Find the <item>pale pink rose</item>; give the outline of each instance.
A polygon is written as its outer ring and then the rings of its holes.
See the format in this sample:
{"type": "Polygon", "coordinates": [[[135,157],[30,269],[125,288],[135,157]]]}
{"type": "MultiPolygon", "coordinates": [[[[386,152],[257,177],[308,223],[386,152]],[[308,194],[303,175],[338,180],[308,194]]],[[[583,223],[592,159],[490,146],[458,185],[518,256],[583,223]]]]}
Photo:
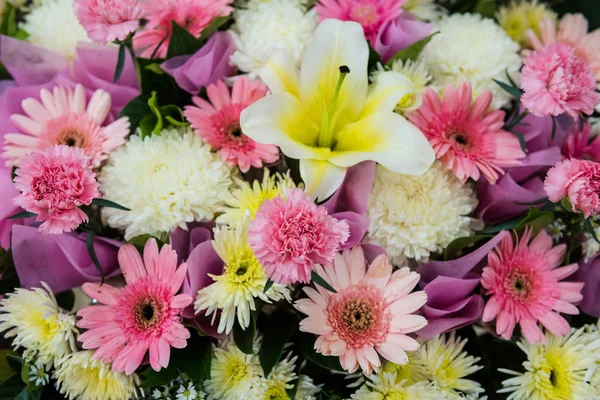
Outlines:
{"type": "Polygon", "coordinates": [[[93,199],[100,197],[99,184],[93,171],[91,158],[86,156],[83,149],[62,145],[47,148],[45,151],[33,153],[22,158],[20,166],[16,171],[15,187],[22,193],[13,200],[15,204],[29,212],[37,214],[37,221],[44,221],[39,228],[42,233],[51,234],[59,234],[74,230],[83,222],[88,222],[88,217],[79,207],[90,204],[93,199]]]}
{"type": "Polygon", "coordinates": [[[139,4],[138,0],[74,0],[74,11],[79,21],[86,31],[91,40],[102,45],[117,40],[122,41],[126,39],[128,35],[136,30],[139,26],[139,21],[143,16],[143,11],[139,4]]]}
{"type": "Polygon", "coordinates": [[[600,211],[600,163],[586,160],[573,159],[569,159],[556,164],[548,173],[544,185],[545,189],[550,201],[554,202],[558,202],[567,197],[571,204],[573,212],[583,212],[586,218],[592,214],[600,211]]]}
{"type": "Polygon", "coordinates": [[[592,115],[595,106],[600,100],[600,95],[596,91],[596,82],[592,71],[581,57],[577,56],[573,48],[565,44],[558,43],[547,46],[532,53],[525,59],[521,77],[521,87],[524,92],[521,98],[522,105],[532,114],[538,116],[545,116],[549,115],[556,116],[566,113],[576,119],[581,112],[592,115]]]}

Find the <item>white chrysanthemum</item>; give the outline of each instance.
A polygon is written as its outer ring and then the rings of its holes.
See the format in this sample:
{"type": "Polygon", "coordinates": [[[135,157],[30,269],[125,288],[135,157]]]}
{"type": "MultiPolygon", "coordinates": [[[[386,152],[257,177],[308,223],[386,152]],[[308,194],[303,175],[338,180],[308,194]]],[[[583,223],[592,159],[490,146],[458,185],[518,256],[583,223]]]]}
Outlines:
{"type": "Polygon", "coordinates": [[[85,42],[90,42],[86,32],[79,22],[73,10],[73,0],[45,0],[31,10],[25,17],[25,21],[19,26],[29,33],[28,41],[35,45],[49,49],[58,53],[70,59],[75,55],[77,43],[82,41],[85,42]]]}
{"type": "Polygon", "coordinates": [[[317,399],[316,395],[321,391],[321,386],[315,385],[313,379],[306,375],[299,375],[299,382],[297,386],[296,394],[295,398],[299,400],[315,400],[317,399]]]}
{"type": "Polygon", "coordinates": [[[537,400],[552,399],[575,399],[596,400],[600,399],[598,392],[589,382],[592,374],[595,370],[600,346],[600,338],[596,337],[593,341],[585,332],[585,327],[578,330],[572,330],[570,334],[563,336],[546,335],[547,344],[540,343],[533,345],[524,340],[517,344],[527,356],[527,360],[523,364],[526,372],[517,372],[504,369],[498,371],[515,376],[502,382],[504,387],[498,393],[510,393],[506,400],[516,400],[533,399],[537,400]]]}
{"type": "Polygon", "coordinates": [[[465,395],[478,397],[479,394],[485,392],[479,383],[465,378],[483,368],[475,364],[481,359],[469,355],[463,351],[464,347],[467,343],[466,339],[462,341],[456,338],[454,331],[447,336],[440,335],[422,344],[419,350],[419,357],[423,362],[426,372],[426,378],[433,383],[440,393],[444,395],[444,399],[463,399],[465,395]]]}
{"type": "Polygon", "coordinates": [[[407,0],[402,7],[405,10],[416,16],[419,19],[426,21],[433,21],[439,19],[447,14],[447,10],[443,7],[437,4],[436,4],[435,0],[407,0]]]}
{"type": "Polygon", "coordinates": [[[42,282],[43,288],[25,289],[19,288],[0,301],[0,332],[5,332],[4,337],[12,340],[12,344],[15,349],[22,347],[30,352],[36,352],[37,361],[42,364],[49,365],[54,361],[72,352],[75,348],[75,335],[77,331],[74,316],[62,313],[51,290],[48,285],[42,282]]]}
{"type": "Polygon", "coordinates": [[[420,57],[426,64],[437,83],[442,86],[452,84],[456,86],[465,82],[470,82],[473,88],[473,96],[477,96],[489,89],[493,95],[492,108],[500,108],[510,100],[511,96],[496,84],[493,79],[508,83],[506,75],[507,71],[513,78],[517,76],[521,65],[521,60],[519,54],[520,46],[510,38],[502,28],[491,19],[485,18],[479,15],[467,14],[454,14],[436,23],[435,30],[440,31],[423,50],[420,57]]]}
{"type": "Polygon", "coordinates": [[[291,301],[288,287],[284,285],[274,283],[265,294],[264,289],[268,280],[262,267],[248,244],[246,229],[243,224],[233,227],[223,227],[215,229],[215,239],[212,244],[220,258],[226,263],[223,274],[219,276],[208,274],[215,282],[199,291],[194,305],[197,313],[206,310],[206,315],[213,315],[213,322],[219,310],[221,312],[218,332],[231,333],[236,319],[242,328],[246,329],[250,325],[251,314],[256,308],[256,298],[268,303],[285,299],[291,301]]]}
{"type": "Polygon", "coordinates": [[[407,258],[426,261],[431,253],[443,250],[451,242],[456,238],[470,235],[473,221],[468,215],[473,211],[477,204],[475,193],[468,184],[462,184],[451,171],[443,166],[440,162],[436,162],[423,176],[414,176],[399,174],[378,166],[374,185],[369,198],[368,215],[370,219],[368,238],[370,242],[382,246],[396,265],[401,264],[407,258]]]}
{"type": "Polygon", "coordinates": [[[236,46],[236,52],[232,55],[231,60],[240,70],[248,73],[253,78],[257,77],[259,71],[269,60],[276,50],[282,50],[290,54],[299,63],[305,51],[308,41],[312,37],[317,25],[316,13],[314,9],[305,13],[305,8],[292,1],[281,0],[253,1],[250,8],[236,11],[236,23],[230,31],[236,46]]]}
{"type": "Polygon", "coordinates": [[[70,400],[78,399],[97,400],[126,400],[138,397],[139,377],[135,374],[129,375],[112,371],[110,364],[94,359],[92,351],[81,351],[69,355],[60,360],[57,364],[55,374],[57,389],[70,400]]]}
{"type": "Polygon", "coordinates": [[[158,135],[153,135],[144,139],[136,135],[131,137],[129,142],[111,153],[108,163],[103,169],[99,177],[103,198],[117,203],[130,209],[126,211],[105,207],[103,213],[109,225],[114,228],[125,229],[125,236],[127,240],[142,234],[150,234],[158,236],[178,226],[185,228],[187,222],[206,220],[212,220],[217,212],[225,205],[225,200],[233,183],[230,169],[217,153],[211,152],[211,147],[203,142],[201,138],[190,130],[184,128],[164,130],[158,135]]]}
{"type": "Polygon", "coordinates": [[[378,400],[401,399],[440,400],[438,391],[429,383],[425,382],[421,382],[413,384],[409,384],[404,380],[398,380],[396,374],[381,371],[379,374],[371,376],[365,385],[361,386],[351,397],[352,400],[378,400]]]}
{"type": "MultiPolygon", "coordinates": [[[[297,374],[295,373],[297,357],[292,357],[290,352],[286,357],[277,363],[273,368],[266,381],[265,389],[263,395],[263,399],[287,399],[288,397],[286,391],[294,387],[293,381],[297,379],[297,374]]],[[[296,396],[299,400],[303,397],[296,396]]]]}

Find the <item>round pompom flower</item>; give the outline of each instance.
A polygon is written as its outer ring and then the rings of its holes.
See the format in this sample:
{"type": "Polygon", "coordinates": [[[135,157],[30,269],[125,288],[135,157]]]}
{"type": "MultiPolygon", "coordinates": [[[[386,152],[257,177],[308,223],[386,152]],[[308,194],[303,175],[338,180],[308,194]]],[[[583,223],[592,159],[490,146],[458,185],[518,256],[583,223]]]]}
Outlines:
{"type": "Polygon", "coordinates": [[[151,238],[145,245],[143,259],[133,245],[126,245],[120,249],[118,254],[119,264],[127,284],[124,288],[119,288],[93,283],[87,283],[82,286],[83,291],[91,297],[104,305],[93,305],[80,310],[77,315],[82,318],[76,326],[88,330],[78,337],[84,349],[96,349],[93,358],[105,362],[112,362],[112,370],[130,375],[140,366],[147,351],[151,367],[157,371],[169,365],[170,347],[185,348],[190,334],[181,322],[182,310],[194,300],[187,294],[176,294],[181,287],[187,271],[187,264],[177,265],[177,255],[170,245],[164,245],[160,251],[155,240],[151,238]]]}
{"type": "Polygon", "coordinates": [[[493,97],[491,92],[484,92],[471,104],[472,92],[470,84],[464,82],[458,89],[448,84],[443,92],[443,101],[436,92],[428,88],[424,96],[422,106],[416,111],[409,114],[410,121],[418,127],[427,138],[435,151],[437,157],[444,165],[453,170],[456,175],[463,183],[470,177],[477,181],[482,174],[490,183],[495,183],[500,174],[504,173],[503,168],[520,165],[520,161],[525,155],[516,136],[503,130],[504,120],[504,112],[499,110],[488,112],[493,97]]]}
{"type": "Polygon", "coordinates": [[[324,355],[340,357],[341,366],[351,374],[360,367],[365,375],[370,375],[374,371],[378,371],[381,365],[379,355],[396,364],[406,364],[408,360],[406,352],[419,350],[419,342],[406,335],[424,327],[428,323],[423,316],[411,315],[427,302],[427,294],[422,291],[409,294],[415,287],[421,276],[407,268],[401,268],[394,273],[386,255],[379,255],[367,269],[364,256],[361,246],[337,255],[332,268],[325,268],[319,265],[315,266],[316,271],[337,293],[330,292],[318,285],[316,289],[306,286],[303,290],[309,297],[295,302],[295,308],[309,316],[300,322],[300,330],[318,335],[315,345],[316,351],[324,355]]]}
{"type": "Polygon", "coordinates": [[[111,95],[102,89],[96,90],[87,103],[84,87],[78,84],[74,90],[60,86],[55,87],[52,92],[42,88],[40,95],[41,102],[34,98],[27,98],[22,103],[22,107],[26,115],[16,114],[11,115],[11,122],[19,128],[20,133],[5,133],[4,138],[4,145],[2,157],[7,159],[6,166],[17,166],[24,155],[58,144],[82,148],[88,156],[92,157],[94,167],[99,167],[102,161],[106,159],[109,153],[124,143],[129,131],[129,120],[125,117],[119,119],[108,125],[103,126],[111,110],[111,95]]]}
{"type": "Polygon", "coordinates": [[[319,264],[330,266],[336,253],[349,237],[349,226],[346,220],[339,221],[328,214],[326,208],[315,204],[310,198],[307,193],[300,189],[288,189],[286,193],[271,200],[266,200],[258,211],[248,230],[248,237],[249,243],[259,261],[263,267],[267,276],[275,282],[283,284],[292,284],[298,282],[308,283],[311,279],[312,265],[319,264]]]}
{"type": "Polygon", "coordinates": [[[558,202],[567,197],[572,206],[573,212],[582,211],[586,219],[592,214],[600,211],[600,163],[586,160],[568,159],[557,164],[551,169],[550,169],[544,182],[544,187],[551,202],[558,202]]]}
{"type": "Polygon", "coordinates": [[[96,180],[96,176],[91,167],[91,159],[84,154],[82,149],[61,145],[57,145],[46,150],[28,155],[23,158],[19,167],[16,171],[15,187],[22,193],[12,201],[17,205],[29,212],[37,214],[37,221],[44,221],[38,229],[42,232],[48,234],[59,234],[74,230],[83,222],[88,222],[88,217],[79,207],[90,204],[94,198],[100,198],[99,184],[96,180]]]}
{"type": "Polygon", "coordinates": [[[566,335],[570,330],[569,324],[558,312],[575,315],[580,312],[573,304],[583,299],[581,292],[584,283],[560,281],[574,273],[578,268],[577,263],[559,268],[565,255],[566,245],[553,246],[552,238],[543,230],[531,241],[532,232],[529,227],[515,244],[511,235],[507,235],[495,249],[488,254],[488,262],[482,273],[482,285],[487,294],[491,295],[484,309],[482,320],[488,323],[496,318],[496,332],[507,340],[511,338],[516,324],[520,325],[524,337],[531,343],[545,342],[545,337],[538,325],[538,321],[554,335],[566,335]]]}
{"type": "Polygon", "coordinates": [[[279,151],[278,146],[258,143],[243,134],[240,125],[240,115],[243,110],[266,95],[267,87],[259,81],[253,81],[244,76],[235,81],[231,94],[223,80],[207,87],[208,102],[196,96],[192,99],[196,106],[187,106],[184,113],[193,128],[209,145],[218,150],[223,160],[230,166],[238,166],[242,172],[246,172],[252,167],[260,168],[265,163],[274,163],[279,157],[279,151]]]}
{"type": "Polygon", "coordinates": [[[97,43],[104,44],[117,40],[124,41],[128,35],[136,30],[139,25],[139,20],[144,16],[138,0],[75,0],[73,5],[75,13],[79,21],[86,31],[90,39],[97,43]]]}
{"type": "Polygon", "coordinates": [[[532,53],[525,59],[521,77],[521,87],[524,92],[521,98],[522,103],[532,115],[545,116],[550,115],[555,116],[566,113],[576,119],[581,111],[586,114],[592,114],[595,106],[600,100],[600,94],[596,93],[596,82],[592,71],[581,57],[577,56],[574,49],[565,44],[560,43],[547,46],[532,53]]]}

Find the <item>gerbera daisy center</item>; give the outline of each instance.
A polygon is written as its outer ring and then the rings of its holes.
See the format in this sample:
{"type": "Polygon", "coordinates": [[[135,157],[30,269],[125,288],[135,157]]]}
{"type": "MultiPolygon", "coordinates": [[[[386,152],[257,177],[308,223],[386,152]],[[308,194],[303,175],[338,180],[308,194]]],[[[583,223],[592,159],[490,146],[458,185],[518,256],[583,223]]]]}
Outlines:
{"type": "Polygon", "coordinates": [[[376,9],[375,5],[371,4],[364,5],[358,6],[351,11],[351,19],[360,23],[361,25],[366,26],[370,25],[376,22],[378,18],[376,9]]]}
{"type": "Polygon", "coordinates": [[[372,327],[375,319],[373,311],[370,304],[359,299],[353,299],[342,305],[342,319],[349,330],[356,332],[360,332],[365,331],[372,327]]]}
{"type": "Polygon", "coordinates": [[[449,136],[459,148],[468,148],[470,147],[470,143],[466,134],[462,132],[456,131],[458,132],[452,132],[449,136]]]}
{"type": "Polygon", "coordinates": [[[533,288],[533,284],[530,276],[525,272],[519,269],[517,269],[511,272],[506,281],[505,286],[507,290],[513,298],[520,300],[526,300],[529,296],[533,288]]]}
{"type": "Polygon", "coordinates": [[[133,304],[133,310],[134,322],[137,328],[141,330],[146,330],[154,327],[162,321],[162,308],[160,303],[157,299],[150,297],[143,297],[133,304]]]}

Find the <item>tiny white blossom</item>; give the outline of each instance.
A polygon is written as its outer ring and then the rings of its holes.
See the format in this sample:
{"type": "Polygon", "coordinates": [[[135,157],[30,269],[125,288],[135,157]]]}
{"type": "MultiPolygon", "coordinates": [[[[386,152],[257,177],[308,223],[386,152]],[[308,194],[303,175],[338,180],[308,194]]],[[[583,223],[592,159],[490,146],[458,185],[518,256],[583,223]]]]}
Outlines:
{"type": "Polygon", "coordinates": [[[176,400],[195,400],[197,397],[197,392],[193,384],[190,382],[187,387],[187,388],[183,385],[180,386],[177,392],[177,395],[176,400]]]}
{"type": "Polygon", "coordinates": [[[50,378],[48,373],[46,372],[43,364],[36,365],[31,365],[29,373],[29,381],[34,382],[36,386],[44,386],[48,383],[50,378]]]}

